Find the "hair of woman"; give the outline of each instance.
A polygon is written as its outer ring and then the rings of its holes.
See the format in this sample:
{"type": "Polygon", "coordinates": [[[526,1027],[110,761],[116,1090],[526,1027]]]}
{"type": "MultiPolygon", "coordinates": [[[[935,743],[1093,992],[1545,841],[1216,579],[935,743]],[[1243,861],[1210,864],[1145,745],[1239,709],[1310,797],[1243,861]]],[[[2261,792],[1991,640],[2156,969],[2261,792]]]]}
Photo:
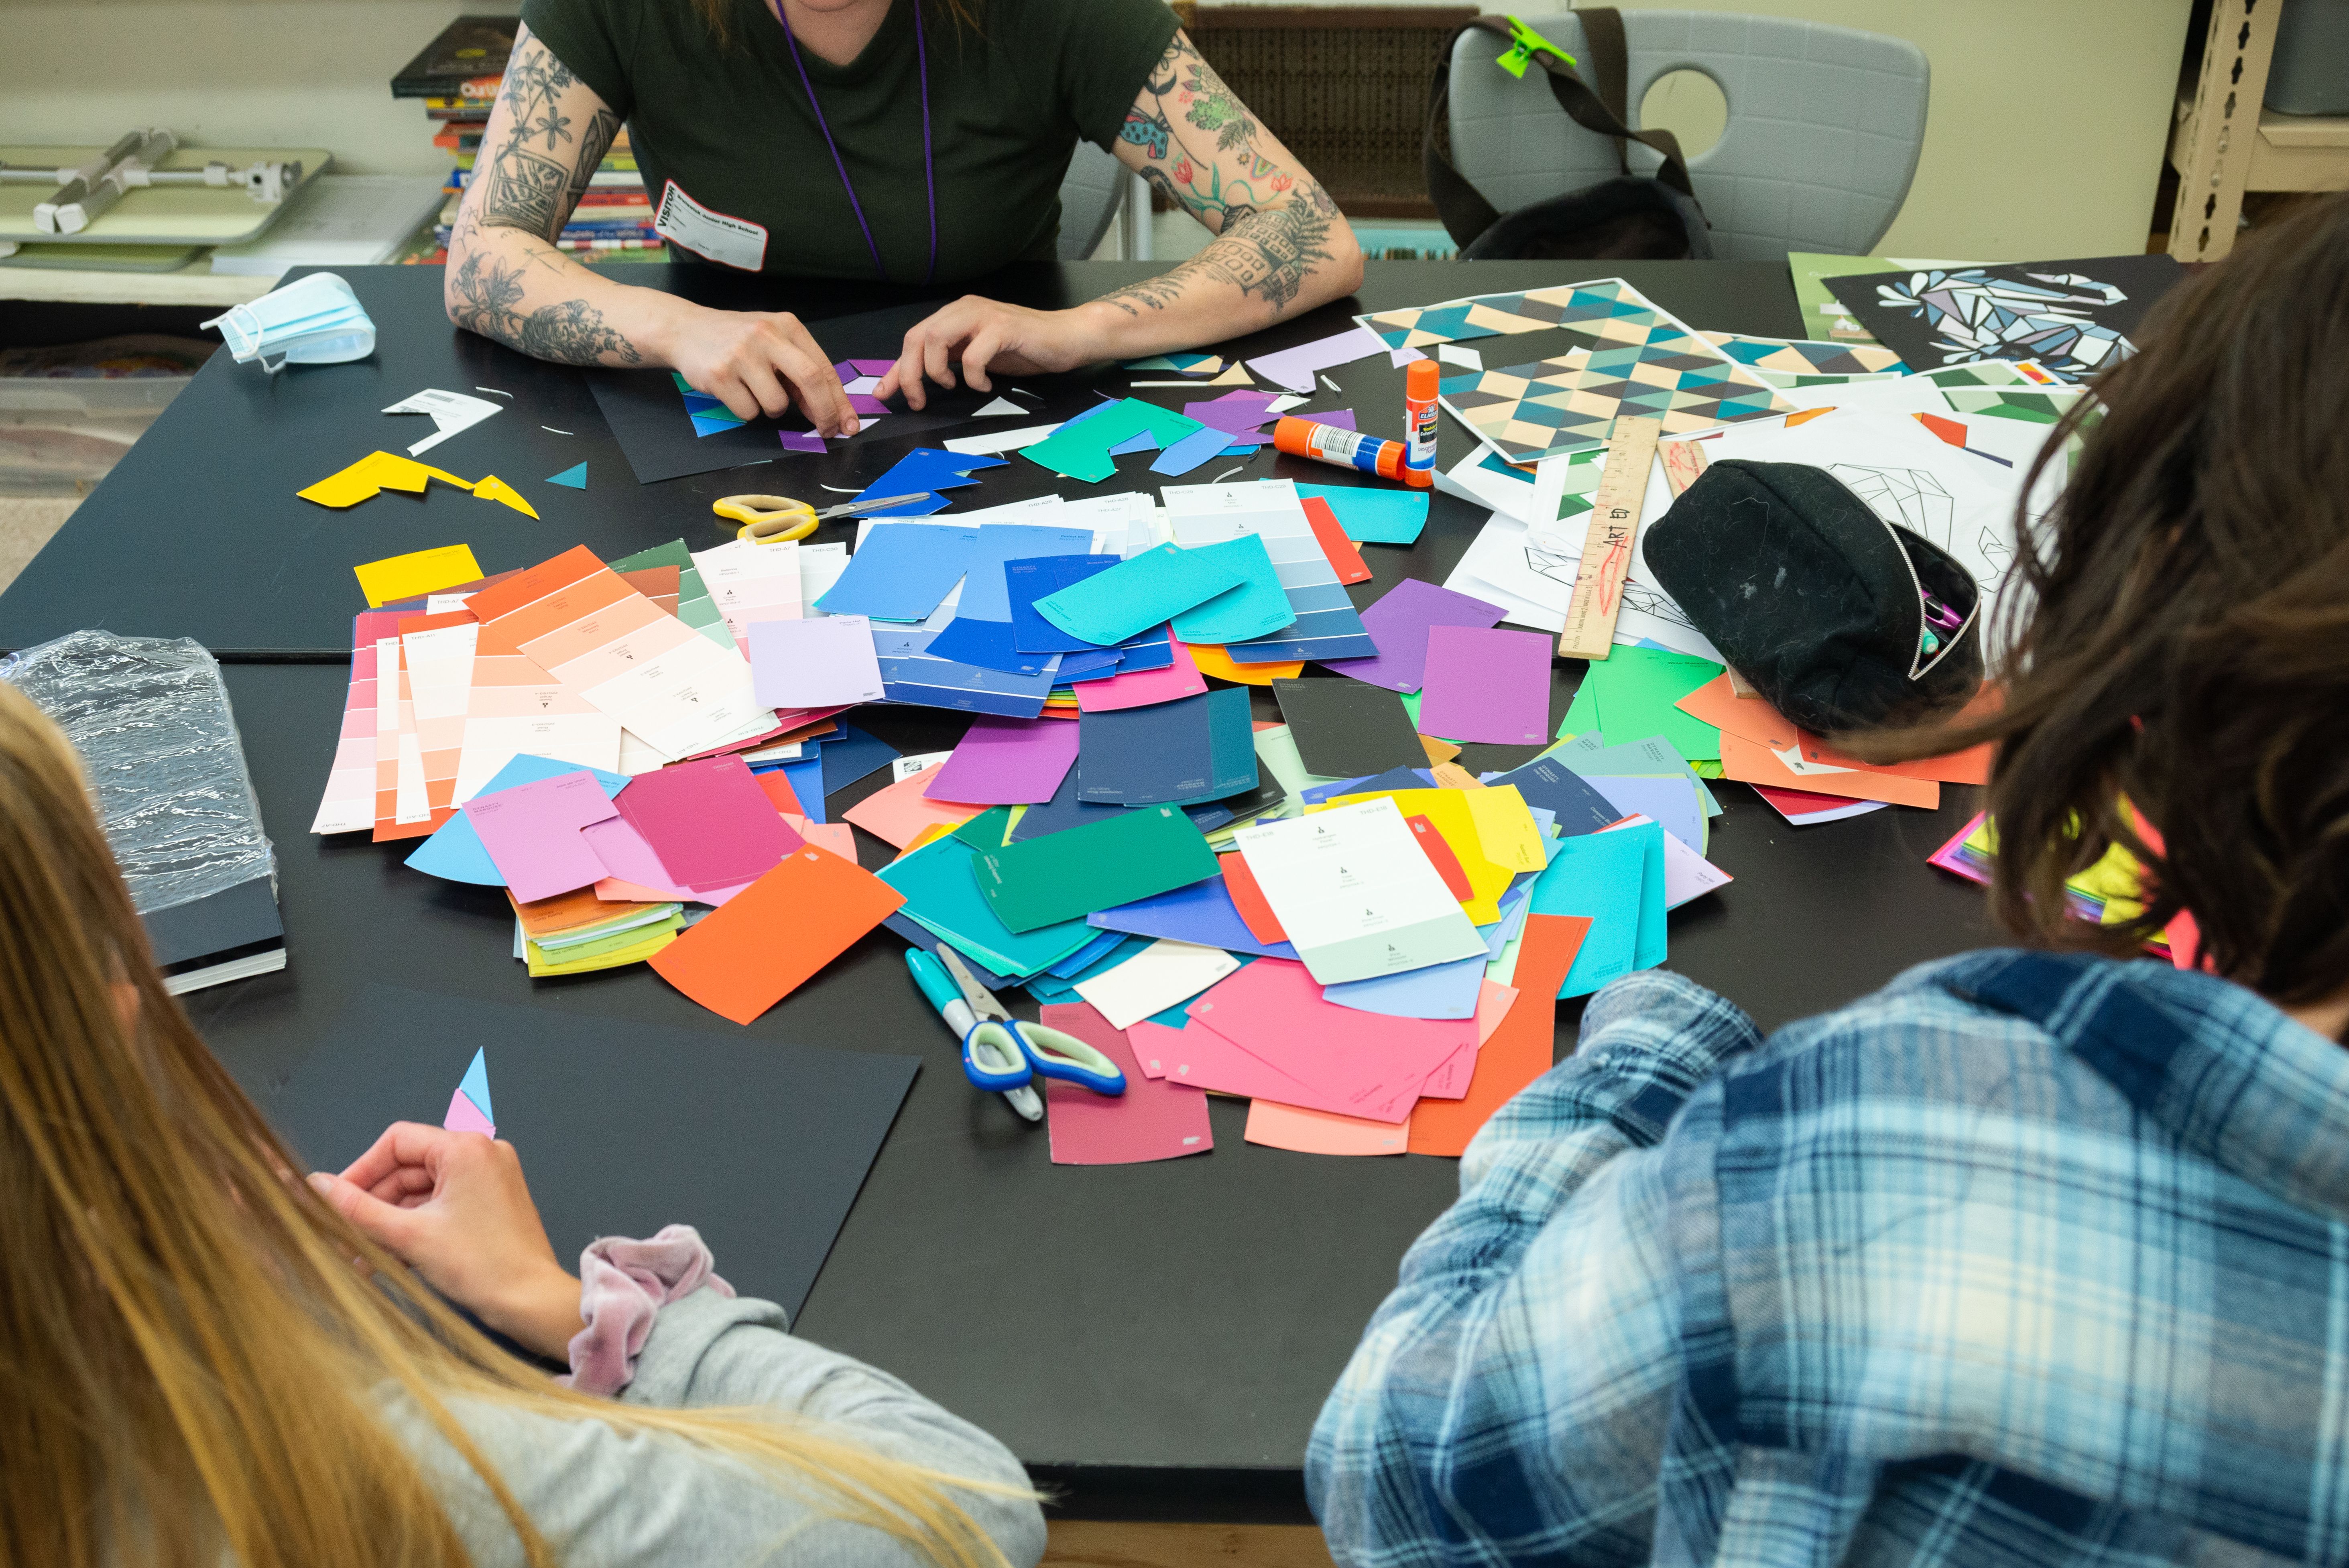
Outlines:
{"type": "Polygon", "coordinates": [[[0,685],[0,1568],[213,1568],[229,1559],[246,1568],[454,1568],[471,1558],[422,1470],[380,1415],[386,1388],[402,1392],[488,1485],[537,1568],[553,1568],[552,1552],[448,1408],[452,1397],[666,1435],[755,1467],[823,1512],[877,1528],[945,1568],[979,1568],[1002,1557],[948,1491],[1006,1491],[885,1459],[810,1424],[752,1410],[659,1411],[570,1393],[494,1346],[300,1180],[301,1165],[211,1054],[160,978],[67,740],[26,697],[0,685]]]}
{"type": "Polygon", "coordinates": [[[2148,314],[2137,354],[2100,377],[2041,449],[2025,492],[2075,435],[2082,442],[2060,498],[2034,527],[2019,515],[2016,574],[2002,609],[2002,707],[1984,721],[1879,738],[1868,748],[1881,755],[1923,756],[1987,740],[1999,742],[1988,803],[1996,831],[1992,902],[2002,923],[2041,943],[2136,953],[2185,909],[2198,924],[2204,966],[2289,1006],[2326,1000],[2349,981],[2349,197],[2312,204],[2178,285],[2148,314]],[[2147,868],[2146,906],[2136,917],[2100,926],[2067,917],[2063,882],[2116,842],[2147,868]]]}

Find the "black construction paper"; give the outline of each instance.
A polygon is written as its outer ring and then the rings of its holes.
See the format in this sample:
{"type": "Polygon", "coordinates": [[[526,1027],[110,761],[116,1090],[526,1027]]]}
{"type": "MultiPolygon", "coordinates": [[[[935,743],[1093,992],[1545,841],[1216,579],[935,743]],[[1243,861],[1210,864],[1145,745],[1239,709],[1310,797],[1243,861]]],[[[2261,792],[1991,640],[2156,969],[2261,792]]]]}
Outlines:
{"type": "MultiPolygon", "coordinates": [[[[1856,274],[1822,280],[1863,327],[1900,356],[1912,372],[1988,359],[2035,359],[2066,380],[2083,380],[2127,354],[2089,345],[2075,356],[2063,341],[2073,330],[2062,321],[2106,329],[2126,340],[2136,334],[2151,305],[2184,276],[2175,258],[2158,253],[1856,274]],[[1936,329],[1940,313],[1909,302],[1920,289],[1930,295],[1946,281],[1963,290],[1971,280],[2025,284],[2054,293],[2052,300],[2011,303],[2016,312],[2039,312],[2056,318],[2036,334],[2014,326],[2015,341],[1970,344],[1936,329]],[[2060,282],[2066,277],[2090,280],[2087,284],[2060,282]]],[[[1976,329],[1985,341],[2001,335],[1997,331],[1976,329]]]]}
{"type": "Polygon", "coordinates": [[[673,1029],[564,1011],[482,1002],[371,984],[264,1108],[274,1126],[315,1168],[339,1172],[397,1119],[439,1126],[476,1048],[483,1048],[498,1137],[514,1145],[558,1258],[573,1268],[583,1247],[601,1235],[647,1237],[672,1222],[695,1225],[713,1250],[718,1272],[741,1294],[773,1300],[796,1318],[920,1066],[916,1057],[811,1049],[744,1034],[673,1029]]]}

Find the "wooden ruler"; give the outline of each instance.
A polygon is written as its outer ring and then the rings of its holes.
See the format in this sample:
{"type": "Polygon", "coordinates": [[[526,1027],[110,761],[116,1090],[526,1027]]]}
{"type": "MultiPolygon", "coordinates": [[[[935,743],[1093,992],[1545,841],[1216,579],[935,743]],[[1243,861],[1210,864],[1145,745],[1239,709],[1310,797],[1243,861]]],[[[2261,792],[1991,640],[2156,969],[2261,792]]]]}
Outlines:
{"type": "Polygon", "coordinates": [[[1661,434],[1661,419],[1619,415],[1613,421],[1605,466],[1599,480],[1558,651],[1561,656],[1601,660],[1609,656],[1652,461],[1661,434]]]}
{"type": "Polygon", "coordinates": [[[1667,482],[1672,495],[1676,500],[1705,471],[1708,460],[1706,450],[1698,441],[1676,440],[1661,443],[1658,452],[1662,460],[1667,482]]]}

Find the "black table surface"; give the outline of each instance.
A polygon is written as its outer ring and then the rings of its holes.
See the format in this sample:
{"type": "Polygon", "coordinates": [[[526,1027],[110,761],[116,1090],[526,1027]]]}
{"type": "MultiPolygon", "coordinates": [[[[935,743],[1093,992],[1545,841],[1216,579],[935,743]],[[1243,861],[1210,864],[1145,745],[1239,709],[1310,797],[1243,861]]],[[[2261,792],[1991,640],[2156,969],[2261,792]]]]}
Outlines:
{"type": "MultiPolygon", "coordinates": [[[[826,498],[820,485],[859,490],[914,446],[939,444],[951,429],[892,438],[885,426],[824,454],[638,486],[578,369],[539,363],[447,323],[440,303],[441,268],[342,268],[378,329],[375,354],[345,366],[292,366],[275,377],[217,354],[0,598],[0,648],[26,646],[87,626],[139,635],[193,637],[224,658],[347,659],[351,614],[364,607],[351,567],[410,551],[467,542],[488,573],[532,564],[582,542],[608,560],[680,536],[698,550],[722,542],[708,509],[712,498],[745,490],[826,498]],[[379,410],[428,387],[471,394],[482,386],[512,394],[503,412],[423,453],[421,459],[472,480],[496,472],[532,500],[538,520],[434,483],[420,499],[394,491],[342,511],[317,507],[295,493],[376,449],[398,451],[428,431],[422,417],[385,417],[379,410]],[[575,491],[542,481],[585,459],[590,488],[575,491]]],[[[1242,353],[1265,352],[1343,330],[1351,314],[1618,274],[1697,327],[1785,336],[1800,330],[1790,279],[1783,264],[1758,263],[1371,263],[1360,294],[1247,339],[1242,353]]],[[[784,284],[703,266],[636,265],[620,275],[729,307],[791,308],[811,321],[918,297],[873,286],[784,284]]],[[[1430,528],[1414,549],[1367,551],[1377,577],[1362,603],[1405,575],[1443,581],[1485,512],[1439,494],[1430,528]]],[[[989,281],[987,293],[1041,307],[1080,302],[1153,273],[1149,263],[1082,263],[1026,266],[989,281]]],[[[1115,479],[1089,488],[1018,459],[953,498],[962,510],[1049,493],[1074,496],[1160,485],[1146,453],[1123,458],[1115,479]]],[[[1354,406],[1366,431],[1401,435],[1403,372],[1378,356],[1331,371],[1344,395],[1317,394],[1315,407],[1354,406]]],[[[1038,420],[1072,414],[1125,378],[1108,366],[1014,382],[1043,395],[1038,420]]],[[[1266,447],[1235,476],[1346,483],[1344,472],[1266,447]]],[[[1477,342],[1494,367],[1558,351],[1559,334],[1477,342]]],[[[1133,395],[1174,407],[1213,392],[1147,387],[1133,395]]],[[[1446,418],[1441,461],[1456,462],[1473,443],[1446,418]]],[[[1211,462],[1184,482],[1203,481],[1239,464],[1237,459],[1211,462]]],[[[816,540],[849,539],[853,524],[833,522],[816,540]]],[[[977,421],[972,431],[1029,421],[977,421]]]]}
{"type": "MultiPolygon", "coordinates": [[[[527,483],[580,459],[615,476],[626,471],[578,378],[446,328],[429,269],[356,269],[349,274],[384,332],[376,360],[270,379],[217,356],[0,603],[0,645],[29,644],[89,624],[134,634],[193,635],[233,656],[228,683],[279,865],[289,967],[186,998],[205,1038],[264,1105],[367,984],[377,979],[602,1021],[732,1032],[642,967],[532,983],[511,958],[512,920],[502,894],[407,872],[403,847],[308,835],[343,705],[353,562],[464,538],[491,570],[530,563],[583,541],[607,557],[681,534],[699,543],[722,474],[647,487],[605,481],[581,495],[527,483]],[[518,409],[447,444],[446,467],[499,472],[560,501],[537,521],[456,495],[388,496],[340,514],[308,507],[291,492],[375,444],[374,410],[421,386],[513,389],[518,409]]],[[[1053,1167],[1045,1138],[963,1080],[953,1042],[905,976],[896,937],[876,932],[750,1027],[753,1035],[800,1045],[917,1054],[926,1064],[796,1326],[810,1338],[872,1361],[1001,1437],[1075,1516],[1304,1522],[1301,1457],[1311,1421],[1411,1241],[1455,1195],[1456,1161],[1422,1157],[1350,1160],[1292,1154],[1244,1142],[1245,1103],[1213,1100],[1213,1153],[1133,1167],[1053,1167]]],[[[1744,786],[1723,785],[1709,856],[1737,880],[1671,914],[1670,966],[1732,996],[1768,1027],[1852,1000],[1910,965],[1983,943],[1982,901],[1923,863],[1974,808],[1975,790],[1947,789],[1939,812],[1890,810],[1816,829],[1791,829],[1744,786]]],[[[1627,263],[1613,269],[1695,325],[1785,335],[1797,320],[1783,267],[1727,263],[1627,263]]],[[[1373,263],[1361,299],[1377,308],[1601,274],[1524,263],[1373,263]]],[[[1364,604],[1404,575],[1443,580],[1485,514],[1439,495],[1428,531],[1412,549],[1364,548],[1377,578],[1352,590],[1364,604]]],[[[951,747],[967,720],[937,709],[864,708],[856,721],[908,753],[951,747]]],[[[1085,298],[1141,269],[1097,263],[1041,270],[1020,298],[1085,298]]],[[[1401,373],[1374,359],[1334,373],[1362,409],[1400,406],[1401,373]]],[[[852,484],[925,437],[824,458],[823,483],[852,484]]],[[[980,505],[1055,487],[1017,463],[988,473],[980,505]]],[[[1250,346],[1276,347],[1336,329],[1343,311],[1291,321],[1250,346]]],[[[1337,473],[1266,453],[1247,475],[1337,473]]],[[[886,299],[837,290],[805,311],[868,309],[886,299]]],[[[1508,766],[1530,748],[1469,748],[1470,766],[1508,766]]],[[[1555,665],[1554,720],[1583,666],[1555,665]]],[[[791,1201],[751,1179],[740,1201],[757,1209],[791,1201]]],[[[1147,487],[1146,459],[1128,459],[1112,488],[1147,487]]],[[[1558,1009],[1559,1049],[1571,1048],[1579,1005],[1558,1009]]],[[[834,817],[886,775],[832,797],[834,817]]],[[[868,867],[891,851],[858,832],[868,867]]]]}

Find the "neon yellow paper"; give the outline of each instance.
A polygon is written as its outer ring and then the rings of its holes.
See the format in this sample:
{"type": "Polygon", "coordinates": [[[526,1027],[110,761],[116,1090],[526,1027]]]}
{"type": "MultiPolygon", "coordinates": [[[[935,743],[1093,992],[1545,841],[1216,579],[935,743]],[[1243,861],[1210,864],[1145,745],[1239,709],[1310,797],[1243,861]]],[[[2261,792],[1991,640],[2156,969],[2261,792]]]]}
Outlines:
{"type": "Polygon", "coordinates": [[[370,609],[396,601],[414,598],[461,583],[473,582],[484,575],[467,544],[458,544],[412,552],[355,566],[354,571],[370,609]]]}
{"type": "Polygon", "coordinates": [[[478,499],[495,500],[537,520],[539,516],[527,500],[497,476],[490,475],[472,488],[472,493],[478,499]]]}

